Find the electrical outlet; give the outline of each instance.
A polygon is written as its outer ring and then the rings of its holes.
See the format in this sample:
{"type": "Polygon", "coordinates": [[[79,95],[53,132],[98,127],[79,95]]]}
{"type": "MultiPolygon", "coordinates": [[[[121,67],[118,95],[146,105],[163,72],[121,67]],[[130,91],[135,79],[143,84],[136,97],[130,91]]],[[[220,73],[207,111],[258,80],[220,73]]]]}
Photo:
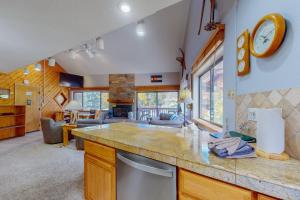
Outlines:
{"type": "Polygon", "coordinates": [[[257,109],[255,108],[248,108],[248,120],[252,121],[256,121],[256,113],[257,109]]]}

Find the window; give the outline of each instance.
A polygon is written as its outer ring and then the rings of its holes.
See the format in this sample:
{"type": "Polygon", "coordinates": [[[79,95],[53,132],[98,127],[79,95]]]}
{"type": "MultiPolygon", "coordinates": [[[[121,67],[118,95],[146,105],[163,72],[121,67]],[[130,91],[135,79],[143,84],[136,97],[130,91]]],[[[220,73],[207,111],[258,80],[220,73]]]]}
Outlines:
{"type": "Polygon", "coordinates": [[[137,95],[137,119],[142,120],[146,120],[148,116],[149,117],[158,117],[160,113],[177,113],[178,111],[178,92],[138,92],[137,95]]]}
{"type": "Polygon", "coordinates": [[[76,91],[74,92],[73,93],[73,99],[79,102],[84,110],[108,110],[109,108],[109,104],[107,100],[108,100],[109,96],[108,92],[94,91],[76,91]]]}
{"type": "Polygon", "coordinates": [[[199,76],[199,114],[200,118],[218,125],[223,125],[223,56],[210,67],[208,71],[199,76]]]}

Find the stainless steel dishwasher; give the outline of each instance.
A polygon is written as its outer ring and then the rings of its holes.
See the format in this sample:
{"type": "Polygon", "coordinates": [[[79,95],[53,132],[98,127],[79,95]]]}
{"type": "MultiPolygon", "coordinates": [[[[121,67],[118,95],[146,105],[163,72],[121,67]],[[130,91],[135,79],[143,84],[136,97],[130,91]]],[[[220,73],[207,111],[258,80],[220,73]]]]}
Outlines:
{"type": "Polygon", "coordinates": [[[176,167],[171,165],[160,162],[137,155],[120,151],[118,151],[117,156],[117,200],[176,200],[176,167]]]}

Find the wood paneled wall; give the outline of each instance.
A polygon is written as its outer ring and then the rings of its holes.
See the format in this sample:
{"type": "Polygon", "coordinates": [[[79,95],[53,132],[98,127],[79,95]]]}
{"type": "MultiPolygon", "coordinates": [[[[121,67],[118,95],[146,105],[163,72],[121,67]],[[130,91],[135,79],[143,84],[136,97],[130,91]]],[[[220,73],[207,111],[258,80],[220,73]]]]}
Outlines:
{"type": "Polygon", "coordinates": [[[64,72],[64,70],[61,66],[57,64],[53,67],[48,66],[48,62],[41,61],[40,63],[42,66],[42,71],[38,72],[34,70],[34,65],[30,65],[26,67],[29,71],[29,75],[24,75],[23,71],[25,67],[19,69],[7,74],[0,74],[0,88],[10,89],[10,98],[7,100],[0,99],[0,105],[13,105],[15,101],[14,96],[15,98],[15,84],[22,84],[25,79],[29,81],[29,85],[33,86],[40,87],[41,95],[41,112],[42,116],[47,117],[53,117],[54,113],[62,110],[62,108],[55,102],[54,98],[61,90],[68,98],[68,89],[63,87],[59,87],[59,72],[64,72]],[[43,69],[45,71],[45,75],[44,73],[43,69]]]}

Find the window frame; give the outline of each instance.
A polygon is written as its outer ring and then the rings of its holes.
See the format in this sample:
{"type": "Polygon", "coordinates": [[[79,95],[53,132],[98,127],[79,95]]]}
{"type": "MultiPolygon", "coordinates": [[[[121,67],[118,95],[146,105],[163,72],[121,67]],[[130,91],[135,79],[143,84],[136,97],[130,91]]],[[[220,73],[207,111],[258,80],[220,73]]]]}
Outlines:
{"type": "MultiPolygon", "coordinates": [[[[72,100],[76,99],[74,97],[76,93],[81,93],[82,95],[82,97],[81,104],[84,111],[84,106],[83,101],[84,97],[83,93],[86,92],[98,92],[100,93],[99,97],[100,95],[100,100],[99,104],[100,102],[99,110],[103,110],[102,107],[102,93],[109,93],[108,91],[96,90],[75,90],[77,91],[72,91],[72,100]]],[[[110,108],[106,109],[109,110],[109,109],[110,108]]]]}
{"type": "MultiPolygon", "coordinates": [[[[138,99],[138,94],[141,93],[155,93],[156,95],[156,104],[155,108],[152,108],[157,110],[156,114],[159,115],[158,112],[160,108],[159,109],[158,102],[158,93],[176,92],[177,94],[177,108],[179,105],[179,91],[175,90],[177,91],[140,91],[136,92],[136,112],[137,114],[138,112],[138,108],[139,110],[138,104],[139,106],[138,99]]],[[[138,113],[136,116],[136,118],[138,118],[138,113]]],[[[155,116],[157,117],[159,116],[157,116],[155,116]]]]}
{"type": "MultiPolygon", "coordinates": [[[[222,56],[221,56],[202,73],[198,76],[199,93],[198,102],[198,113],[199,119],[203,120],[219,127],[223,127],[224,121],[223,124],[219,124],[214,122],[214,117],[212,113],[214,113],[214,100],[213,96],[214,92],[214,67],[216,67],[220,62],[224,61],[224,57],[222,56]],[[210,120],[205,119],[201,117],[201,80],[200,82],[201,77],[207,73],[208,72],[210,72],[210,89],[209,93],[210,97],[210,120]]],[[[224,108],[224,99],[223,101],[223,110],[224,108]]],[[[223,74],[223,81],[224,79],[224,72],[223,74]]],[[[223,115],[224,117],[224,113],[223,111],[223,115]]]]}

